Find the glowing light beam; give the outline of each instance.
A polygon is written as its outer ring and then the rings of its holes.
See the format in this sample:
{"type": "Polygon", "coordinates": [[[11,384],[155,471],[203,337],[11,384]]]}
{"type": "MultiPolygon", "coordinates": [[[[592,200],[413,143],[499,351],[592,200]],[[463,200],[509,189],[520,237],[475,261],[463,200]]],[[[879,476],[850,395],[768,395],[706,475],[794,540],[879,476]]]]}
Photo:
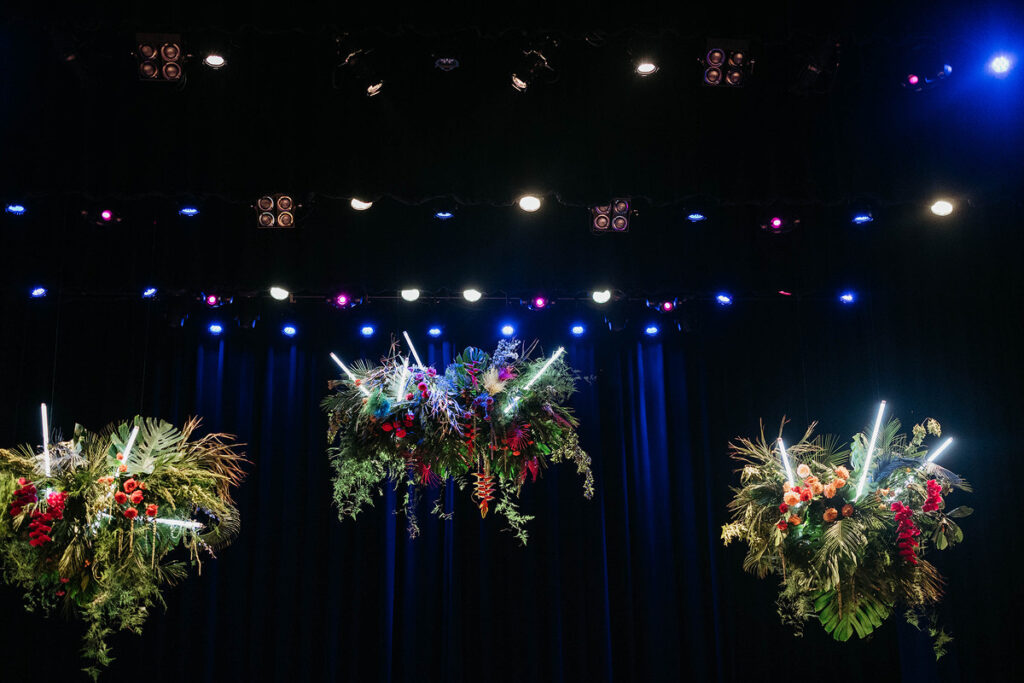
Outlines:
{"type": "Polygon", "coordinates": [[[778,445],[781,455],[782,460],[789,484],[792,486],[794,482],[793,474],[788,456],[781,436],[778,440],[778,445]]]}
{"type": "MultiPolygon", "coordinates": [[[[564,347],[559,347],[556,351],[535,374],[531,378],[523,388],[524,391],[529,390],[533,385],[565,351],[564,347]]],[[[518,395],[505,407],[505,414],[511,413],[518,404],[519,398],[518,395]]]]}
{"type": "MultiPolygon", "coordinates": [[[[139,427],[137,424],[131,432],[123,453],[123,458],[120,463],[121,464],[127,465],[130,452],[133,447],[139,432],[139,427]]],[[[115,476],[117,476],[119,467],[118,469],[115,465],[115,476]]]]}
{"type": "MultiPolygon", "coordinates": [[[[344,363],[332,352],[330,356],[334,361],[342,370],[353,383],[356,383],[357,379],[344,363]]],[[[362,392],[369,397],[369,391],[361,383],[357,385],[362,392]]]]}
{"type": "Polygon", "coordinates": [[[396,403],[401,402],[402,401],[408,374],[409,359],[408,356],[404,359],[402,372],[400,378],[396,392],[396,403]]]}
{"type": "Polygon", "coordinates": [[[403,331],[403,335],[412,353],[418,367],[425,368],[407,332],[408,331],[403,331]]]}
{"type": "Polygon", "coordinates": [[[930,462],[934,461],[937,457],[949,447],[953,441],[953,437],[949,437],[946,441],[941,444],[936,450],[927,457],[926,462],[930,462]]]}
{"type": "Polygon", "coordinates": [[[883,399],[879,407],[871,437],[868,446],[863,467],[863,471],[861,477],[854,500],[855,501],[861,496],[864,488],[869,470],[870,464],[885,408],[886,403],[883,399]]]}
{"type": "Polygon", "coordinates": [[[51,476],[51,461],[49,447],[49,429],[46,403],[41,403],[41,417],[44,457],[44,469],[46,478],[51,476]]]}

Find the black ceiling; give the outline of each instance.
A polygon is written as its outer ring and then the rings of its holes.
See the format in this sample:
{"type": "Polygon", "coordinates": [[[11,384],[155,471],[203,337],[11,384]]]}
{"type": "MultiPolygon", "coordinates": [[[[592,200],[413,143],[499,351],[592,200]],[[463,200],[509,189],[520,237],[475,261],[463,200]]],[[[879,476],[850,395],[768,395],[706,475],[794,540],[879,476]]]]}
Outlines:
{"type": "Polygon", "coordinates": [[[774,202],[832,205],[867,199],[877,205],[925,201],[938,191],[981,203],[1007,197],[1021,186],[1022,101],[1019,84],[985,78],[981,68],[991,48],[1021,25],[1008,8],[831,6],[808,9],[799,4],[762,3],[760,9],[673,6],[666,14],[574,13],[565,8],[519,16],[510,10],[484,20],[459,15],[451,6],[421,8],[419,19],[378,6],[311,11],[257,4],[238,15],[219,7],[192,13],[179,6],[154,3],[87,17],[73,9],[10,18],[0,26],[4,78],[2,198],[42,202],[59,195],[146,201],[152,196],[210,198],[248,204],[261,192],[286,191],[306,198],[391,197],[408,204],[446,196],[468,204],[507,204],[526,189],[582,207],[620,194],[644,198],[651,203],[762,204],[774,202]],[[138,82],[132,52],[136,30],[182,33],[185,49],[197,56],[187,63],[184,87],[138,82]],[[709,36],[748,39],[755,67],[746,88],[704,88],[698,61],[709,36]],[[338,39],[365,49],[385,80],[384,90],[372,99],[353,89],[338,68],[338,39]],[[509,84],[509,69],[523,47],[542,44],[558,80],[517,93],[509,84]],[[898,85],[908,70],[929,69],[945,60],[955,67],[949,80],[930,92],[910,93],[898,85]],[[839,43],[838,73],[802,89],[798,80],[810,61],[839,43]],[[210,45],[226,52],[228,65],[217,72],[201,66],[199,57],[210,45]],[[631,67],[641,55],[650,55],[662,68],[652,77],[638,78],[631,67]],[[436,56],[456,57],[461,67],[446,74],[433,66],[436,56]]]}

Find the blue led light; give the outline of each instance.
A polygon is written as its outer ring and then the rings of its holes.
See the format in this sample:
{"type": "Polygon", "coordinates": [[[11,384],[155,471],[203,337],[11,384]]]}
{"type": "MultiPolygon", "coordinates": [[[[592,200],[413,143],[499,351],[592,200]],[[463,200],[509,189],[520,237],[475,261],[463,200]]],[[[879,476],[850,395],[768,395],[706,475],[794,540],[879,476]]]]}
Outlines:
{"type": "Polygon", "coordinates": [[[375,328],[370,325],[364,325],[360,330],[361,335],[367,338],[372,336],[375,332],[375,328]]]}
{"type": "Polygon", "coordinates": [[[644,330],[645,334],[652,337],[658,335],[660,330],[658,326],[653,324],[649,324],[644,330]]]}
{"type": "Polygon", "coordinates": [[[853,304],[856,300],[856,294],[851,291],[846,291],[840,294],[839,299],[843,304],[853,304]]]}
{"type": "Polygon", "coordinates": [[[297,330],[294,325],[289,324],[282,327],[282,332],[285,336],[292,337],[296,336],[297,330]]]}
{"type": "Polygon", "coordinates": [[[190,206],[187,206],[180,208],[178,214],[187,217],[192,217],[197,216],[200,212],[198,208],[190,206]]]}
{"type": "Polygon", "coordinates": [[[14,203],[6,205],[6,212],[13,215],[22,215],[26,213],[26,207],[21,204],[14,203]]]}
{"type": "Polygon", "coordinates": [[[868,223],[873,222],[873,216],[869,213],[865,212],[855,214],[851,220],[853,224],[860,225],[868,223]]]}
{"type": "Polygon", "coordinates": [[[441,336],[442,332],[441,328],[436,326],[428,328],[428,335],[435,338],[441,336]]]}
{"type": "Polygon", "coordinates": [[[997,54],[988,62],[988,70],[994,75],[1001,78],[1006,76],[1010,72],[1013,67],[1013,59],[1008,54],[997,54]]]}
{"type": "Polygon", "coordinates": [[[697,212],[693,212],[688,215],[687,218],[690,222],[697,223],[706,220],[706,216],[704,214],[697,212]]]}
{"type": "Polygon", "coordinates": [[[733,301],[732,296],[727,293],[720,293],[716,295],[716,301],[719,305],[726,306],[731,305],[733,301]]]}
{"type": "Polygon", "coordinates": [[[220,335],[223,331],[223,326],[217,322],[209,324],[208,329],[209,333],[213,335],[220,335]]]}
{"type": "Polygon", "coordinates": [[[153,287],[148,287],[143,290],[142,295],[143,298],[154,298],[158,292],[157,288],[153,287]]]}
{"type": "Polygon", "coordinates": [[[36,287],[31,290],[30,294],[32,298],[41,298],[47,296],[47,289],[43,287],[36,287]]]}
{"type": "Polygon", "coordinates": [[[438,211],[433,215],[439,220],[447,220],[453,217],[455,215],[449,211],[438,211]]]}
{"type": "Polygon", "coordinates": [[[510,337],[515,334],[515,327],[509,324],[504,324],[501,329],[502,336],[510,337]]]}
{"type": "Polygon", "coordinates": [[[570,331],[572,335],[577,336],[582,336],[585,332],[585,326],[578,323],[571,326],[570,331]]]}

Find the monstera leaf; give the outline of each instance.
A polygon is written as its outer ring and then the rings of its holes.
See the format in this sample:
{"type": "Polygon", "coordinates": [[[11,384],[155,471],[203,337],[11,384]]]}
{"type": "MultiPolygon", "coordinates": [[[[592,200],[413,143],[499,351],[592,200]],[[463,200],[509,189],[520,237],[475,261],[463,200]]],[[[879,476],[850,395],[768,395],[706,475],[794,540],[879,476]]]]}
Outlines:
{"type": "Polygon", "coordinates": [[[867,592],[844,594],[842,600],[836,590],[815,592],[812,596],[815,610],[824,629],[838,641],[847,641],[855,632],[860,639],[865,637],[879,627],[892,612],[891,607],[883,603],[867,592]]]}
{"type": "Polygon", "coordinates": [[[115,429],[111,439],[112,443],[109,452],[112,464],[116,467],[116,452],[124,452],[133,427],[138,426],[140,431],[127,457],[132,461],[131,471],[151,474],[157,466],[161,466],[178,454],[181,440],[181,432],[174,426],[166,422],[151,418],[136,418],[134,424],[122,423],[115,429]]]}

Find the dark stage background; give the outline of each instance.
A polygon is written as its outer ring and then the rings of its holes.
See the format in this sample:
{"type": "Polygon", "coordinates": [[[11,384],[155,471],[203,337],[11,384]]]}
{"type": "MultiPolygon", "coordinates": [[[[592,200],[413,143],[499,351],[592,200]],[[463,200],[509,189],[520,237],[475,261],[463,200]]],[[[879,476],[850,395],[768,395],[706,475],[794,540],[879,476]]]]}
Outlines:
{"type": "MultiPolygon", "coordinates": [[[[1020,235],[1013,230],[1020,212],[1010,206],[973,213],[943,224],[923,219],[862,233],[822,228],[814,240],[785,235],[771,268],[761,266],[769,250],[737,251],[734,276],[753,292],[800,263],[829,261],[861,294],[856,306],[842,307],[833,297],[741,298],[728,310],[699,300],[681,306],[686,331],[642,340],[635,329],[654,315],[640,307],[622,309],[632,326],[619,334],[601,330],[601,313],[565,301],[540,314],[493,302],[471,307],[383,301],[341,312],[317,302],[267,307],[256,330],[244,332],[231,325],[222,340],[205,335],[206,314],[196,309],[183,328],[168,326],[159,301],[75,299],[72,286],[41,301],[4,297],[1,388],[4,444],[38,439],[38,402],[53,404],[55,425],[69,433],[75,420],[94,426],[140,411],[180,423],[189,414],[204,415],[207,428],[235,433],[249,445],[250,475],[239,494],[244,526],[239,540],[184,584],[169,591],[168,612],[153,615],[143,637],[118,635],[111,678],[145,673],[152,680],[715,680],[782,679],[803,655],[834,671],[835,680],[976,680],[1003,670],[1022,593],[1014,572],[1021,558],[1011,522],[1016,512],[1016,417],[1020,411],[1020,235]],[[891,621],[867,642],[833,643],[812,623],[804,641],[793,640],[774,616],[774,585],[741,573],[741,548],[721,549],[718,536],[734,475],[725,448],[730,438],[791,417],[790,439],[812,419],[845,437],[867,424],[880,397],[908,424],[934,415],[958,441],[944,463],[976,483],[977,493],[955,495],[979,511],[966,522],[967,541],[937,558],[951,588],[941,614],[957,638],[942,667],[934,668],[926,638],[891,621]],[[422,538],[407,541],[390,494],[359,521],[339,523],[331,505],[323,419],[317,405],[335,371],[326,353],[373,358],[386,350],[388,331],[412,330],[424,355],[439,363],[467,343],[492,344],[499,322],[512,319],[549,351],[565,342],[570,362],[596,382],[584,385],[576,401],[585,445],[594,458],[598,495],[588,503],[571,468],[550,469],[539,484],[525,488],[524,511],[537,514],[528,548],[520,548],[495,518],[482,521],[463,492],[449,524],[424,517],[422,538]],[[278,334],[282,308],[300,327],[294,341],[278,334]],[[430,345],[422,330],[437,319],[445,325],[445,341],[430,345]],[[588,322],[588,336],[573,341],[566,328],[576,318],[588,322]],[[355,330],[369,319],[382,331],[370,342],[355,330]]],[[[16,592],[3,588],[5,680],[20,680],[45,663],[53,677],[75,671],[78,627],[22,614],[16,592]]],[[[54,272],[100,280],[112,267],[105,259],[74,267],[78,240],[91,240],[95,251],[142,270],[149,250],[117,234],[58,229],[22,234],[17,251],[30,254],[56,238],[69,241],[54,272]]],[[[494,275],[529,272],[541,283],[548,277],[529,254],[494,275]]],[[[313,233],[300,231],[275,243],[280,252],[293,255],[313,233]]],[[[694,250],[711,255],[722,229],[694,238],[694,250]]],[[[629,238],[642,244],[665,231],[636,229],[629,238]]],[[[582,281],[588,263],[565,266],[582,281]]],[[[328,270],[332,248],[315,265],[328,270]]],[[[413,272],[442,277],[428,267],[413,272]]]]}
{"type": "MultiPolygon", "coordinates": [[[[51,404],[55,426],[68,435],[77,421],[94,428],[141,412],[178,423],[191,414],[249,444],[249,476],[239,493],[242,535],[199,575],[168,591],[168,610],[151,616],[144,636],[118,635],[109,681],[491,681],[1004,680],[1015,664],[1022,599],[1019,490],[1024,223],[1020,71],[1001,82],[984,75],[984,59],[1022,35],[1020,18],[995,5],[836,3],[806,11],[801,3],[773,2],[748,11],[734,5],[677,3],[663,14],[579,16],[564,6],[534,17],[544,30],[521,30],[522,15],[447,23],[432,5],[419,25],[377,5],[333,8],[331,16],[255,2],[242,18],[211,2],[192,14],[177,3],[137,3],[131,11],[39,8],[0,21],[4,106],[0,108],[0,200],[25,203],[26,216],[0,216],[0,445],[39,440],[38,404],[51,404]],[[774,584],[741,573],[742,547],[722,548],[718,537],[735,477],[727,442],[789,417],[791,440],[812,420],[845,438],[865,427],[883,397],[906,425],[934,416],[957,441],[943,463],[974,483],[964,544],[935,558],[950,587],[940,614],[957,639],[937,667],[925,637],[891,620],[868,641],[835,644],[812,623],[799,641],[777,623],[774,584]],[[569,362],[588,378],[576,399],[583,442],[593,458],[598,494],[588,503],[572,468],[553,469],[524,491],[523,512],[536,515],[526,549],[459,494],[451,523],[421,514],[422,538],[409,542],[390,493],[357,522],[336,520],[319,401],[336,371],[327,354],[375,359],[404,328],[439,365],[467,344],[491,347],[506,320],[547,351],[565,343],[569,362]],[[139,84],[130,52],[136,30],[180,31],[196,45],[227,45],[228,67],[213,73],[192,62],[184,90],[139,84]],[[333,88],[337,37],[355,24],[392,71],[384,91],[372,100],[333,88]],[[747,87],[729,92],[703,88],[696,60],[709,36],[749,36],[759,65],[747,87]],[[507,60],[548,27],[561,36],[559,82],[518,94],[508,86],[507,60]],[[813,51],[834,37],[844,45],[838,78],[820,92],[793,92],[793,81],[813,51]],[[258,231],[250,204],[264,192],[290,192],[303,204],[295,230],[258,231]],[[915,95],[899,87],[922,45],[956,64],[944,87],[915,95]],[[626,235],[592,236],[586,206],[629,195],[638,211],[626,235]],[[630,66],[644,48],[658,53],[662,71],[641,82],[630,66]],[[802,219],[792,234],[768,235],[756,227],[774,213],[802,219]],[[598,310],[585,294],[606,285],[635,298],[598,310]],[[471,285],[497,298],[476,305],[434,299],[471,285]],[[371,300],[346,312],[326,306],[325,297],[343,289],[371,300]],[[196,302],[200,290],[236,296],[234,305],[211,313],[196,302]],[[464,65],[446,81],[431,66],[438,51],[458,55],[464,65]],[[644,308],[643,296],[682,297],[672,318],[644,308]],[[563,300],[541,313],[519,306],[518,298],[540,292],[563,300]],[[541,212],[525,215],[512,202],[527,189],[545,196],[541,212]],[[954,215],[938,220],[926,207],[941,194],[958,202],[954,215]],[[125,222],[99,227],[80,213],[112,208],[125,222]],[[269,285],[285,285],[300,297],[293,305],[268,300],[269,285]],[[603,47],[587,47],[584,34],[611,23],[603,47]],[[408,285],[427,293],[413,305],[393,298],[408,285]],[[849,217],[864,205],[876,221],[856,228],[849,217]],[[353,195],[376,200],[371,212],[349,210],[353,195]],[[220,340],[204,333],[215,316],[228,328],[220,340]],[[431,323],[445,326],[442,339],[431,345],[424,332],[431,323]],[[195,220],[176,215],[184,201],[202,208],[195,220]],[[651,319],[665,329],[656,340],[639,334],[651,319]],[[257,314],[255,330],[241,330],[233,318],[257,314]],[[729,309],[712,301],[721,289],[736,296],[729,309]],[[846,287],[860,296],[852,307],[836,301],[846,287]],[[453,206],[456,218],[441,224],[432,212],[453,206]],[[278,333],[286,320],[300,329],[291,341],[278,333]],[[580,340],[567,333],[577,319],[589,328],[580,340]],[[709,215],[703,224],[684,221],[692,208],[709,215]],[[34,301],[26,293],[41,283],[51,295],[34,301]],[[372,341],[357,334],[368,321],[379,329],[372,341]],[[161,289],[155,302],[138,298],[150,284],[161,289]],[[608,332],[605,315],[626,329],[608,332]]],[[[16,591],[0,586],[0,681],[77,680],[79,625],[25,614],[16,591]]]]}

